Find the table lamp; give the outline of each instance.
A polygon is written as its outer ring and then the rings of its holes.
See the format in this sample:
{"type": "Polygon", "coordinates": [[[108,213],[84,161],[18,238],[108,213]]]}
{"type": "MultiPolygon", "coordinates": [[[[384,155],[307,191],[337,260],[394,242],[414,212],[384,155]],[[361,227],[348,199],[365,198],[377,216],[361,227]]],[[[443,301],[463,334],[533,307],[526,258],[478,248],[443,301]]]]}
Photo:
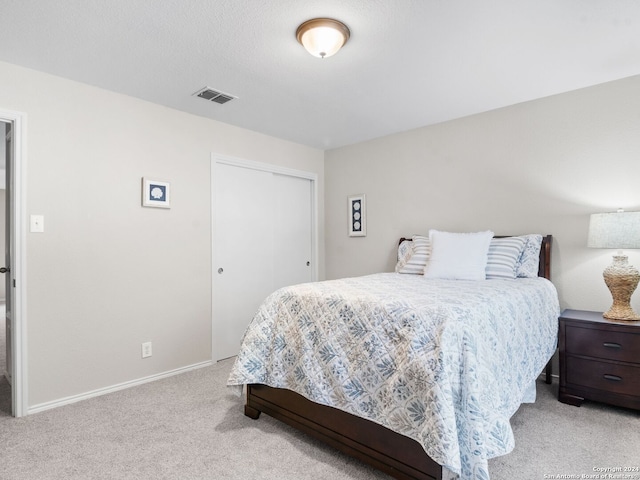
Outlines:
{"type": "Polygon", "coordinates": [[[613,263],[604,270],[603,274],[604,280],[613,298],[613,304],[609,310],[603,314],[603,317],[611,320],[640,321],[640,316],[631,308],[630,299],[640,280],[640,274],[638,269],[628,264],[628,256],[623,254],[622,249],[640,249],[640,212],[625,212],[619,209],[619,212],[592,214],[590,218],[588,240],[588,247],[595,248],[605,248],[618,249],[617,254],[613,255],[613,263]]]}

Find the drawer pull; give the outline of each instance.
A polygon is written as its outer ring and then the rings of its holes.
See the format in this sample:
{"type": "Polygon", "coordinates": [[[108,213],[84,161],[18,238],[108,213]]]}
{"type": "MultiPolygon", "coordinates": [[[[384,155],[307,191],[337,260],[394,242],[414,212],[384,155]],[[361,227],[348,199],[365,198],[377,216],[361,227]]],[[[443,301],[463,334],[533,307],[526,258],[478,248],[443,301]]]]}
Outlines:
{"type": "Polygon", "coordinates": [[[616,376],[617,375],[604,374],[603,376],[606,380],[613,381],[617,382],[622,381],[622,377],[616,376]]]}
{"type": "Polygon", "coordinates": [[[603,342],[603,346],[607,348],[617,349],[621,349],[622,347],[620,344],[616,343],[605,342],[604,344],[603,342]]]}

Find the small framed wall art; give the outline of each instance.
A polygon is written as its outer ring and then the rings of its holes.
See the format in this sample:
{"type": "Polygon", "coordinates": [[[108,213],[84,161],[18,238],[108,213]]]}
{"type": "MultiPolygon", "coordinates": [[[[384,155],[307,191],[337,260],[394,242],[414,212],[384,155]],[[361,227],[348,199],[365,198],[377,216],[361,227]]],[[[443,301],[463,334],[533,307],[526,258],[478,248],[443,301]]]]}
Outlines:
{"type": "Polygon", "coordinates": [[[154,180],[144,177],[142,179],[142,206],[149,207],[166,208],[170,208],[170,183],[162,181],[154,180]]]}
{"type": "Polygon", "coordinates": [[[356,195],[348,196],[349,227],[349,236],[366,236],[366,219],[365,198],[365,194],[360,194],[356,195]]]}

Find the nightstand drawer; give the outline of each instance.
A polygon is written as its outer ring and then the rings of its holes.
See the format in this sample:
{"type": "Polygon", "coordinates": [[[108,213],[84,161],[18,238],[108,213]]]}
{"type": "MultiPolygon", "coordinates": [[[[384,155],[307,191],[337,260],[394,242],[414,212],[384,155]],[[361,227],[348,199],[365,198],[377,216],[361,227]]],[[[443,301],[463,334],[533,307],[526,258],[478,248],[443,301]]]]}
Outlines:
{"type": "Polygon", "coordinates": [[[640,391],[640,367],[631,366],[573,357],[574,356],[566,356],[566,383],[610,392],[637,396],[640,391]]]}
{"type": "Polygon", "coordinates": [[[573,325],[567,325],[566,342],[566,351],[573,354],[628,362],[633,363],[640,363],[640,334],[632,334],[616,331],[607,331],[602,329],[588,328],[584,328],[573,325]]]}

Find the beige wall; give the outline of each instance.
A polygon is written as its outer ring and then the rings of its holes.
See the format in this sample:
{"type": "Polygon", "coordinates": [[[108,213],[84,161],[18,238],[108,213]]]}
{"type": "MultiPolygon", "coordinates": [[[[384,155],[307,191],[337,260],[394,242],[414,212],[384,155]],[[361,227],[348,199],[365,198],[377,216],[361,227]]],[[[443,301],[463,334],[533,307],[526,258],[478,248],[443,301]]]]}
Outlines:
{"type": "MultiPolygon", "coordinates": [[[[589,213],[617,210],[640,210],[640,76],[551,97],[325,152],[327,279],[393,270],[396,241],[400,236],[428,232],[429,228],[457,231],[491,229],[498,234],[548,233],[554,235],[552,278],[559,291],[562,308],[602,310],[610,307],[610,295],[602,279],[602,271],[611,261],[611,251],[586,248],[589,213]],[[348,238],[346,200],[349,194],[366,193],[368,234],[365,238],[348,238]]],[[[627,251],[631,263],[640,268],[640,251],[627,251]]],[[[640,293],[636,292],[632,301],[634,308],[640,312],[640,293]]]]}
{"type": "MultiPolygon", "coordinates": [[[[27,113],[27,214],[44,214],[46,232],[27,235],[27,319],[29,404],[33,406],[210,360],[211,354],[210,152],[318,173],[321,277],[334,278],[393,269],[396,238],[434,228],[467,231],[490,228],[499,234],[538,232],[554,234],[553,279],[559,290],[563,308],[606,309],[611,300],[600,276],[612,253],[585,248],[589,213],[623,208],[640,210],[640,113],[640,76],[324,152],[103,90],[0,62],[0,108],[27,113]],[[144,175],[172,182],[171,210],[140,208],[140,178],[144,175]],[[348,238],[346,197],[357,192],[367,194],[368,237],[348,238]],[[153,358],[140,359],[140,343],[153,340],[153,358]]],[[[640,267],[640,251],[630,251],[630,262],[640,267]]],[[[640,311],[640,294],[636,293],[632,304],[640,311]]]]}
{"type": "Polygon", "coordinates": [[[210,165],[212,152],[317,173],[319,182],[320,266],[324,264],[323,228],[324,181],[323,152],[107,91],[0,62],[0,108],[27,114],[27,214],[42,214],[45,218],[45,233],[27,233],[27,298],[28,386],[30,407],[211,360],[211,252],[210,165]],[[173,207],[169,210],[140,207],[142,176],[171,182],[173,207]],[[153,341],[153,357],[142,360],[140,349],[142,341],[153,341]]]}

